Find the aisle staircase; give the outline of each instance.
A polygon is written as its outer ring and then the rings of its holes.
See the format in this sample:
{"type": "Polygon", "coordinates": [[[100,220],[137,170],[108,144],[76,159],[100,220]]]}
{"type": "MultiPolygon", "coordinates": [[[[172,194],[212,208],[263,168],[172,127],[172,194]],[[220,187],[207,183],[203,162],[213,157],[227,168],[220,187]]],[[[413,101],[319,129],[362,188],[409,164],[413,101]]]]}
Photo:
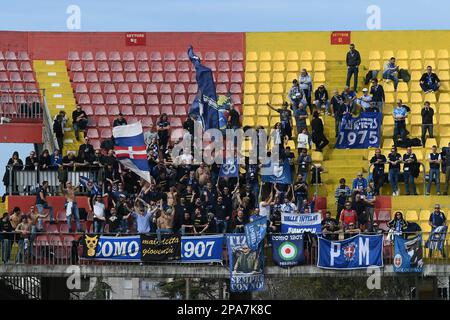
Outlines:
{"type": "Polygon", "coordinates": [[[52,119],[62,110],[66,111],[66,116],[69,120],[66,125],[64,140],[64,155],[69,151],[77,151],[81,143],[84,134],[80,133],[80,142],[75,139],[75,135],[72,126],[72,121],[71,116],[76,107],[74,96],[67,70],[66,64],[64,60],[34,60],[33,63],[36,76],[40,88],[46,90],[47,103],[52,119]]]}

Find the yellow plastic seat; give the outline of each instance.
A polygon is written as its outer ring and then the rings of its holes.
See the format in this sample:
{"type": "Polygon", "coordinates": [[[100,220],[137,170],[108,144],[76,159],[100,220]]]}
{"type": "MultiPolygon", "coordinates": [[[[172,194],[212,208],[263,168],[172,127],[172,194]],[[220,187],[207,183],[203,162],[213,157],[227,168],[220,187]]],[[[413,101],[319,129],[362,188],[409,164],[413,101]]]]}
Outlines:
{"type": "Polygon", "coordinates": [[[411,114],[419,114],[419,115],[421,114],[422,106],[421,104],[413,104],[410,106],[411,112],[411,114]]]}
{"type": "Polygon", "coordinates": [[[441,93],[439,97],[439,103],[450,103],[450,97],[449,93],[441,93]]]}
{"type": "Polygon", "coordinates": [[[266,116],[258,116],[257,121],[257,125],[262,125],[260,126],[267,127],[269,124],[268,117],[266,116]]]}
{"type": "Polygon", "coordinates": [[[377,50],[373,50],[369,52],[369,60],[379,60],[381,59],[380,52],[377,50]]]}
{"type": "Polygon", "coordinates": [[[251,94],[245,94],[244,97],[244,105],[255,105],[256,103],[255,95],[251,94]]]}
{"type": "Polygon", "coordinates": [[[270,83],[271,81],[271,73],[259,73],[258,80],[259,83],[270,83]]]}
{"type": "MultiPolygon", "coordinates": [[[[256,114],[259,116],[269,116],[270,114],[270,109],[266,104],[262,104],[258,103],[258,108],[257,106],[256,114]]],[[[267,100],[266,101],[267,103],[267,100]]]]}
{"type": "Polygon", "coordinates": [[[273,83],[272,88],[271,90],[273,94],[281,94],[285,93],[283,85],[278,83],[279,84],[274,84],[273,83]]]}
{"type": "Polygon", "coordinates": [[[271,64],[268,62],[261,62],[259,67],[259,71],[262,72],[271,72],[271,64]]]}
{"type": "Polygon", "coordinates": [[[379,61],[370,61],[369,64],[369,70],[381,70],[381,66],[379,61]]]}
{"type": "Polygon", "coordinates": [[[422,75],[423,74],[419,71],[412,71],[411,74],[411,80],[414,81],[419,81],[422,75]]]}
{"type": "Polygon", "coordinates": [[[389,60],[392,57],[394,57],[394,52],[391,50],[385,50],[383,53],[383,58],[381,59],[385,60],[389,60]]]}
{"type": "Polygon", "coordinates": [[[394,126],[388,126],[383,123],[382,129],[383,127],[382,136],[385,137],[392,137],[393,135],[394,130],[394,126]]]}
{"type": "Polygon", "coordinates": [[[445,137],[440,139],[440,144],[441,148],[446,147],[448,147],[448,145],[450,142],[450,137],[445,137]]]}
{"type": "MultiPolygon", "coordinates": [[[[439,108],[439,114],[450,114],[450,104],[447,103],[443,104],[440,101],[439,108]]],[[[442,96],[444,94],[441,94],[441,98],[442,96]]],[[[450,126],[449,127],[450,129],[450,126]]]]}
{"type": "Polygon", "coordinates": [[[389,80],[389,82],[388,82],[385,80],[383,84],[385,93],[393,93],[394,91],[394,89],[393,82],[389,80]]]}
{"type": "Polygon", "coordinates": [[[285,82],[285,78],[283,73],[273,73],[272,82],[275,83],[283,83],[285,82]]]}
{"type": "Polygon", "coordinates": [[[272,95],[271,100],[272,101],[270,101],[273,106],[281,106],[284,100],[282,95],[272,95]]]}
{"type": "Polygon", "coordinates": [[[284,72],[285,70],[285,66],[284,62],[274,62],[273,67],[273,71],[276,72],[284,72]]]}
{"type": "Polygon", "coordinates": [[[285,55],[284,51],[275,51],[273,57],[272,61],[284,61],[285,59],[285,55]]]}
{"type": "Polygon", "coordinates": [[[410,129],[411,136],[417,137],[421,136],[421,125],[414,125],[412,126],[411,127],[411,131],[410,129]]]}
{"type": "Polygon", "coordinates": [[[325,61],[326,59],[326,53],[323,51],[316,51],[314,55],[314,60],[317,61],[325,61]]]}
{"type": "Polygon", "coordinates": [[[295,150],[296,149],[296,145],[295,145],[294,141],[290,140],[288,140],[287,145],[286,147],[290,147],[291,151],[295,150]]]}
{"type": "MultiPolygon", "coordinates": [[[[423,101],[422,95],[420,93],[414,92],[416,93],[411,93],[411,103],[422,103],[423,101]]],[[[403,102],[405,102],[404,100],[403,102]]]]}
{"type": "Polygon", "coordinates": [[[439,60],[438,63],[437,69],[440,71],[445,70],[445,71],[449,70],[449,64],[448,60],[439,60]]]}
{"type": "Polygon", "coordinates": [[[247,62],[246,65],[245,71],[247,72],[251,72],[256,73],[258,70],[257,64],[254,62],[247,62]]]}
{"type": "Polygon", "coordinates": [[[447,49],[439,49],[437,54],[437,58],[440,59],[447,59],[449,58],[449,54],[447,49]]]}
{"type": "Polygon", "coordinates": [[[268,51],[262,51],[264,52],[260,52],[259,59],[261,61],[270,61],[272,60],[271,55],[272,54],[268,51]]]}
{"type": "Polygon", "coordinates": [[[385,102],[388,103],[394,103],[395,101],[393,93],[386,93],[385,96],[385,102]]]}
{"type": "Polygon", "coordinates": [[[325,72],[326,70],[326,66],[325,62],[321,61],[322,62],[315,62],[314,65],[314,72],[325,72]]]}
{"type": "Polygon", "coordinates": [[[256,88],[254,84],[245,84],[244,89],[244,93],[247,94],[255,94],[256,92],[256,88]]]}
{"type": "Polygon", "coordinates": [[[298,78],[298,73],[290,72],[288,74],[287,72],[286,78],[286,82],[292,84],[292,82],[295,78],[296,79],[298,80],[299,76],[298,78]]]}
{"type": "Polygon", "coordinates": [[[408,103],[409,101],[408,93],[400,92],[397,95],[397,99],[402,99],[403,104],[404,103],[408,103]]]}
{"type": "Polygon", "coordinates": [[[421,222],[420,225],[422,232],[428,233],[431,232],[431,227],[428,222],[421,222]]]}
{"type": "Polygon", "coordinates": [[[253,61],[258,61],[258,57],[257,53],[253,51],[248,51],[250,52],[247,52],[246,58],[247,62],[251,61],[255,62],[253,61]]]}
{"type": "Polygon", "coordinates": [[[398,65],[400,69],[409,69],[409,65],[407,60],[399,60],[398,62],[397,60],[397,65],[398,65]]]}
{"type": "Polygon", "coordinates": [[[302,51],[300,58],[300,60],[305,61],[313,60],[312,59],[312,55],[310,51],[302,51]]]}
{"type": "Polygon", "coordinates": [[[437,102],[436,95],[435,93],[431,92],[430,93],[426,93],[424,99],[424,101],[428,101],[432,104],[437,102]]]}
{"type": "Polygon", "coordinates": [[[410,70],[422,70],[422,64],[420,60],[412,60],[410,63],[410,70]]]}
{"type": "Polygon", "coordinates": [[[249,116],[254,116],[256,114],[255,111],[255,107],[252,105],[247,105],[249,106],[244,106],[243,111],[243,113],[244,117],[249,116]]]}
{"type": "Polygon", "coordinates": [[[259,94],[257,102],[258,107],[259,106],[264,105],[268,106],[266,105],[270,100],[270,99],[268,95],[266,94],[259,94]]]}
{"type": "Polygon", "coordinates": [[[245,81],[246,85],[248,83],[256,83],[257,81],[256,75],[257,74],[253,73],[246,72],[245,75],[245,81]]]}
{"type": "Polygon", "coordinates": [[[438,123],[441,125],[449,125],[450,123],[450,115],[446,114],[440,114],[438,120],[439,118],[438,123]]]}
{"type": "MultiPolygon", "coordinates": [[[[449,81],[450,80],[449,71],[441,71],[438,76],[441,81],[449,81]]],[[[441,83],[442,86],[442,82],[441,83]]]]}
{"type": "Polygon", "coordinates": [[[425,145],[426,150],[427,149],[432,149],[430,148],[434,145],[438,146],[438,144],[435,138],[427,138],[425,145]]]}
{"type": "Polygon", "coordinates": [[[255,126],[254,117],[252,116],[247,116],[249,117],[244,116],[243,122],[243,126],[248,126],[253,127],[255,126]]]}
{"type": "Polygon", "coordinates": [[[306,69],[307,73],[308,72],[312,70],[312,63],[308,61],[302,61],[301,64],[300,69],[303,70],[301,69],[306,69]]]}
{"type": "Polygon", "coordinates": [[[407,210],[406,213],[406,220],[411,221],[417,221],[419,220],[419,216],[416,210],[407,210]]]}
{"type": "Polygon", "coordinates": [[[386,137],[383,141],[382,148],[385,149],[391,149],[392,147],[393,144],[394,146],[393,139],[387,139],[386,137]]]}
{"type": "Polygon", "coordinates": [[[299,67],[298,63],[296,61],[294,62],[292,61],[287,63],[287,68],[286,68],[288,72],[298,72],[300,70],[299,67]]]}
{"type": "Polygon", "coordinates": [[[289,51],[287,54],[287,59],[285,60],[290,61],[298,61],[299,59],[298,52],[296,51],[289,51]]]}
{"type": "Polygon", "coordinates": [[[421,52],[420,50],[414,50],[410,51],[409,59],[412,60],[418,60],[422,59],[421,52]]]}
{"type": "Polygon", "coordinates": [[[399,82],[398,84],[397,91],[400,92],[407,92],[409,91],[408,84],[405,82],[399,82]]]}
{"type": "Polygon", "coordinates": [[[411,92],[421,92],[422,90],[422,88],[420,86],[420,82],[414,81],[412,82],[411,83],[411,89],[410,87],[411,92]]]}
{"type": "Polygon", "coordinates": [[[435,61],[433,60],[425,60],[423,64],[425,68],[426,67],[430,66],[434,69],[436,69],[435,61]]]}
{"type": "Polygon", "coordinates": [[[323,160],[323,153],[321,152],[316,151],[312,151],[311,158],[313,162],[322,162],[323,160]]]}
{"type": "Polygon", "coordinates": [[[275,116],[270,117],[270,128],[272,128],[280,121],[279,116],[273,115],[275,116]]]}
{"type": "Polygon", "coordinates": [[[320,72],[316,72],[314,75],[313,80],[315,82],[325,82],[325,73],[320,72]]]}
{"type": "Polygon", "coordinates": [[[424,55],[423,58],[426,59],[435,59],[435,51],[432,49],[428,49],[424,51],[424,55]]]}
{"type": "Polygon", "coordinates": [[[419,220],[422,221],[429,221],[430,215],[430,210],[425,209],[421,209],[423,210],[420,210],[419,216],[419,220]]]}
{"type": "Polygon", "coordinates": [[[409,121],[411,125],[421,125],[422,123],[421,115],[413,115],[410,117],[410,121],[409,121]]]}
{"type": "Polygon", "coordinates": [[[270,92],[270,88],[269,84],[265,83],[261,83],[260,85],[259,83],[258,89],[258,93],[261,94],[269,94],[270,92]]]}
{"type": "Polygon", "coordinates": [[[404,60],[408,59],[408,54],[407,50],[398,50],[397,52],[396,59],[399,60],[404,60]]]}

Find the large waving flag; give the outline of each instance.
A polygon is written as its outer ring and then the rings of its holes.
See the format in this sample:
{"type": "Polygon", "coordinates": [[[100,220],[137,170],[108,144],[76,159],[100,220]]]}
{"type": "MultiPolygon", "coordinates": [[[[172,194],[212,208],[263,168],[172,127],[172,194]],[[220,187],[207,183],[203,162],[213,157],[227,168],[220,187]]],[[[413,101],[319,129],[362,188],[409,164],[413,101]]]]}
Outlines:
{"type": "Polygon", "coordinates": [[[207,130],[211,128],[220,128],[219,123],[219,108],[217,102],[218,97],[217,97],[215,84],[213,79],[213,75],[211,69],[201,64],[200,58],[194,54],[192,46],[188,50],[188,55],[196,70],[196,79],[198,86],[199,93],[194,100],[190,108],[189,113],[195,114],[201,119],[204,130],[207,130]]]}
{"type": "Polygon", "coordinates": [[[285,159],[283,163],[271,163],[263,165],[261,173],[262,175],[262,181],[266,183],[269,182],[269,183],[290,184],[292,183],[292,179],[290,167],[288,159],[285,159]]]}
{"type": "Polygon", "coordinates": [[[145,143],[144,142],[143,130],[141,122],[135,123],[123,126],[117,126],[113,128],[114,146],[116,157],[121,163],[123,165],[150,183],[150,175],[145,143]]]}

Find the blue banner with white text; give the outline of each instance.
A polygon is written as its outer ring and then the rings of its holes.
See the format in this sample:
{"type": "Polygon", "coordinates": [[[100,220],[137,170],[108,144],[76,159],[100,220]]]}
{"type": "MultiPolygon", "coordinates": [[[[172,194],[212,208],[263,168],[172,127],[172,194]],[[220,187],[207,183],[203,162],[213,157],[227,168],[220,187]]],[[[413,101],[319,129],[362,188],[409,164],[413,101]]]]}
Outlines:
{"type": "Polygon", "coordinates": [[[372,266],[383,267],[383,235],[359,235],[340,241],[332,241],[319,237],[319,245],[318,249],[319,253],[318,267],[326,269],[345,269],[349,270],[354,269],[363,269],[372,266]]]}
{"type": "Polygon", "coordinates": [[[262,182],[267,183],[292,184],[292,178],[289,161],[288,159],[285,159],[283,163],[271,163],[263,165],[261,169],[262,182]]]}
{"type": "Polygon", "coordinates": [[[223,258],[223,250],[224,234],[218,235],[192,236],[183,236],[181,239],[181,262],[186,263],[199,263],[222,262],[223,258]]]}
{"type": "Polygon", "coordinates": [[[267,231],[267,217],[263,216],[258,218],[253,221],[248,223],[244,225],[245,233],[247,238],[247,242],[251,250],[256,250],[260,242],[265,240],[264,239],[267,231]]]}
{"type": "Polygon", "coordinates": [[[322,224],[321,226],[322,220],[322,216],[320,213],[304,214],[296,214],[282,213],[281,220],[281,233],[303,233],[307,232],[317,234],[321,234],[322,224]]]}
{"type": "Polygon", "coordinates": [[[370,147],[378,148],[380,145],[380,133],[382,114],[378,112],[363,112],[357,117],[353,117],[349,114],[344,115],[341,123],[339,132],[336,143],[335,148],[340,149],[366,149],[370,147]]]}
{"type": "Polygon", "coordinates": [[[83,251],[83,257],[85,258],[99,260],[126,261],[130,261],[132,262],[141,260],[141,239],[140,235],[119,237],[112,236],[94,235],[85,234],[82,239],[83,251]]]}
{"type": "Polygon", "coordinates": [[[394,259],[393,263],[395,272],[405,273],[412,272],[421,273],[423,270],[423,257],[422,238],[421,234],[414,238],[406,240],[401,236],[395,235],[394,240],[394,259]]]}

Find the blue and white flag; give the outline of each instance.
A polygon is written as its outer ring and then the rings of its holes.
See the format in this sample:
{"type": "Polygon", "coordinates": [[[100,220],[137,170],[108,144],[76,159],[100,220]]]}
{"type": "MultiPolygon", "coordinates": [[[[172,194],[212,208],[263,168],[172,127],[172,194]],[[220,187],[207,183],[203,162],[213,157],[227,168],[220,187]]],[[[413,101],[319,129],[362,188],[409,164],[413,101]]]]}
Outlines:
{"type": "Polygon", "coordinates": [[[283,184],[292,184],[292,179],[289,161],[286,158],[282,164],[278,163],[271,163],[263,165],[261,172],[262,178],[262,182],[276,183],[283,184]]]}
{"type": "Polygon", "coordinates": [[[220,168],[219,177],[238,177],[239,175],[239,167],[237,158],[233,158],[235,159],[228,159],[222,164],[220,168]]]}
{"type": "Polygon", "coordinates": [[[326,269],[363,269],[372,266],[383,267],[383,235],[362,235],[360,234],[345,240],[339,241],[332,241],[319,237],[319,245],[318,249],[319,253],[318,267],[326,269]]]}
{"type": "Polygon", "coordinates": [[[88,178],[84,176],[80,176],[79,179],[79,181],[80,185],[91,190],[90,192],[92,196],[101,195],[102,193],[100,187],[91,180],[88,178]]]}
{"type": "Polygon", "coordinates": [[[192,46],[188,50],[188,55],[195,68],[196,73],[196,77],[199,93],[194,100],[188,113],[197,115],[201,119],[204,130],[212,128],[220,129],[219,120],[219,113],[218,109],[216,89],[211,69],[201,64],[200,58],[194,53],[192,46]]]}
{"type": "Polygon", "coordinates": [[[380,145],[380,133],[382,114],[378,112],[362,112],[359,116],[354,118],[349,114],[344,115],[340,126],[338,138],[337,139],[335,148],[342,149],[366,149],[370,147],[378,148],[380,145]]]}
{"type": "Polygon", "coordinates": [[[181,262],[186,263],[199,263],[222,262],[223,258],[223,252],[224,234],[218,235],[192,236],[181,236],[181,262]]]}
{"type": "Polygon", "coordinates": [[[261,240],[260,244],[256,250],[251,250],[247,244],[247,239],[245,235],[241,235],[227,234],[227,246],[229,255],[230,279],[230,292],[247,292],[260,291],[264,289],[264,258],[263,243],[261,240]]]}
{"type": "Polygon", "coordinates": [[[281,233],[303,233],[307,232],[315,234],[320,234],[322,229],[322,217],[321,213],[304,214],[300,214],[282,213],[281,220],[281,233]]]}
{"type": "Polygon", "coordinates": [[[147,181],[151,183],[148,160],[141,122],[135,123],[123,126],[117,126],[113,128],[114,146],[115,154],[120,163],[147,181]]]}
{"type": "Polygon", "coordinates": [[[273,262],[277,265],[281,267],[290,267],[302,264],[304,263],[304,252],[303,248],[304,244],[302,234],[281,234],[277,235],[271,235],[271,242],[273,250],[273,262]]]}
{"type": "Polygon", "coordinates": [[[402,236],[395,235],[394,240],[394,271],[402,273],[414,272],[419,273],[423,272],[423,256],[422,239],[422,235],[420,234],[414,238],[409,240],[405,240],[402,236]]]}
{"type": "Polygon", "coordinates": [[[141,238],[139,235],[118,237],[114,236],[92,235],[85,234],[82,239],[83,249],[83,257],[96,260],[102,260],[125,261],[135,262],[141,260],[141,238]]]}
{"type": "Polygon", "coordinates": [[[443,250],[447,232],[448,228],[447,226],[440,226],[435,228],[430,232],[429,238],[426,242],[426,247],[432,250],[437,250],[441,251],[443,250]]]}
{"type": "Polygon", "coordinates": [[[247,243],[251,250],[256,250],[261,241],[262,242],[263,242],[267,231],[267,217],[263,216],[262,216],[249,223],[248,223],[244,226],[245,232],[247,239],[247,243]]]}

